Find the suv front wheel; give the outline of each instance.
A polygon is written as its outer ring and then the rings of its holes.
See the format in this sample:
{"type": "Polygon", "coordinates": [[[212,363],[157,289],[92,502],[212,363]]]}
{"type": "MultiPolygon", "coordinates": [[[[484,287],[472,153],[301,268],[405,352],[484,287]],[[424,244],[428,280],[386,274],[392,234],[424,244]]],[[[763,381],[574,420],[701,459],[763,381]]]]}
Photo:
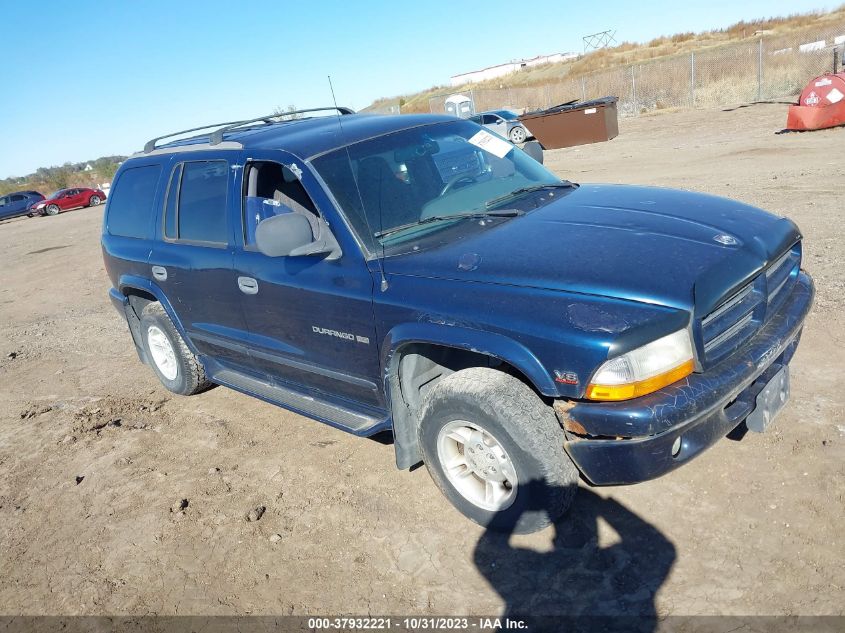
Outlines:
{"type": "Polygon", "coordinates": [[[160,303],[152,302],[143,309],[140,321],[143,346],[147,357],[160,381],[168,390],[181,395],[192,395],[208,389],[213,384],[206,380],[204,369],[198,358],[187,346],[160,303]]]}
{"type": "Polygon", "coordinates": [[[453,505],[468,518],[493,530],[517,533],[528,533],[540,530],[563,515],[568,510],[577,489],[578,471],[563,449],[564,435],[553,411],[525,383],[510,375],[490,368],[470,368],[452,374],[438,383],[429,396],[423,410],[419,432],[419,439],[426,465],[433,480],[453,505]]]}

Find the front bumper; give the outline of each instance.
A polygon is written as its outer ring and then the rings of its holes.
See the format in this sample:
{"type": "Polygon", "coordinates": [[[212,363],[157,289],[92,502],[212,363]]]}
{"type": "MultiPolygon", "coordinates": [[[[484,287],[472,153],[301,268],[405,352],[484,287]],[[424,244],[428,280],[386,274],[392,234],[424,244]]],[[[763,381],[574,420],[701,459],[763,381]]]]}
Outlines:
{"type": "Polygon", "coordinates": [[[804,321],[812,305],[814,290],[812,279],[801,271],[787,300],[750,341],[715,367],[702,374],[694,374],[653,394],[629,401],[616,403],[579,403],[564,413],[564,427],[583,429],[585,434],[568,433],[564,448],[585,477],[595,485],[630,484],[655,478],[675,469],[703,451],[739,425],[753,411],[757,394],[773,375],[791,360],[798,343],[804,321]],[[672,446],[680,436],[681,448],[676,456],[672,456],[672,446]]]}

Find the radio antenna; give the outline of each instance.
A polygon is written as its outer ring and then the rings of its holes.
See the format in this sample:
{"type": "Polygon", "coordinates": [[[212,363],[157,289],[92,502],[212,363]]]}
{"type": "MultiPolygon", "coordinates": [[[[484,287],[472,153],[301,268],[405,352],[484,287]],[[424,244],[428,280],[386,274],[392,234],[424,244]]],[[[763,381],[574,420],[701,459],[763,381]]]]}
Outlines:
{"type": "MultiPolygon", "coordinates": [[[[352,175],[358,197],[368,230],[372,236],[374,234],[370,225],[367,210],[365,206],[358,182],[357,176],[353,170],[351,156],[348,144],[344,143],[351,176],[352,175]]],[[[388,282],[383,268],[384,246],[385,245],[381,244],[381,257],[376,258],[378,268],[380,276],[380,290],[383,292],[388,289],[388,282]]],[[[337,113],[337,121],[341,132],[343,131],[342,118],[340,111],[337,108],[337,102],[334,91],[331,76],[327,75],[334,105],[337,113]]]]}

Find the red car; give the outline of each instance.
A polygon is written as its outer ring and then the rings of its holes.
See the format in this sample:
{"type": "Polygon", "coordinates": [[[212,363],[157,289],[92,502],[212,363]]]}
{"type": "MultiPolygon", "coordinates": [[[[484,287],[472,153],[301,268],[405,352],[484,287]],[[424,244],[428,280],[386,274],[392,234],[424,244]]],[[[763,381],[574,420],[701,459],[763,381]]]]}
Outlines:
{"type": "Polygon", "coordinates": [[[94,206],[98,205],[106,199],[105,193],[101,189],[81,188],[70,188],[60,190],[54,193],[46,199],[35,204],[31,209],[33,214],[50,215],[56,215],[62,211],[83,207],[94,206]]]}

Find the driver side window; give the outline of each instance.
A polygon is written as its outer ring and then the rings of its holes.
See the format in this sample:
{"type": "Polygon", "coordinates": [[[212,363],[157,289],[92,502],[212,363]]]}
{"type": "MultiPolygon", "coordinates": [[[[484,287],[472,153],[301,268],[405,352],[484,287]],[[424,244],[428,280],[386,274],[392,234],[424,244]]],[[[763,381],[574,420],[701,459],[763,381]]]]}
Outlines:
{"type": "Polygon", "coordinates": [[[319,218],[320,213],[297,176],[287,166],[271,161],[255,161],[247,164],[244,177],[243,205],[243,231],[244,243],[247,248],[255,249],[255,235],[258,224],[271,217],[285,213],[296,213],[302,215],[308,219],[315,240],[319,238],[320,228],[319,218]]]}

